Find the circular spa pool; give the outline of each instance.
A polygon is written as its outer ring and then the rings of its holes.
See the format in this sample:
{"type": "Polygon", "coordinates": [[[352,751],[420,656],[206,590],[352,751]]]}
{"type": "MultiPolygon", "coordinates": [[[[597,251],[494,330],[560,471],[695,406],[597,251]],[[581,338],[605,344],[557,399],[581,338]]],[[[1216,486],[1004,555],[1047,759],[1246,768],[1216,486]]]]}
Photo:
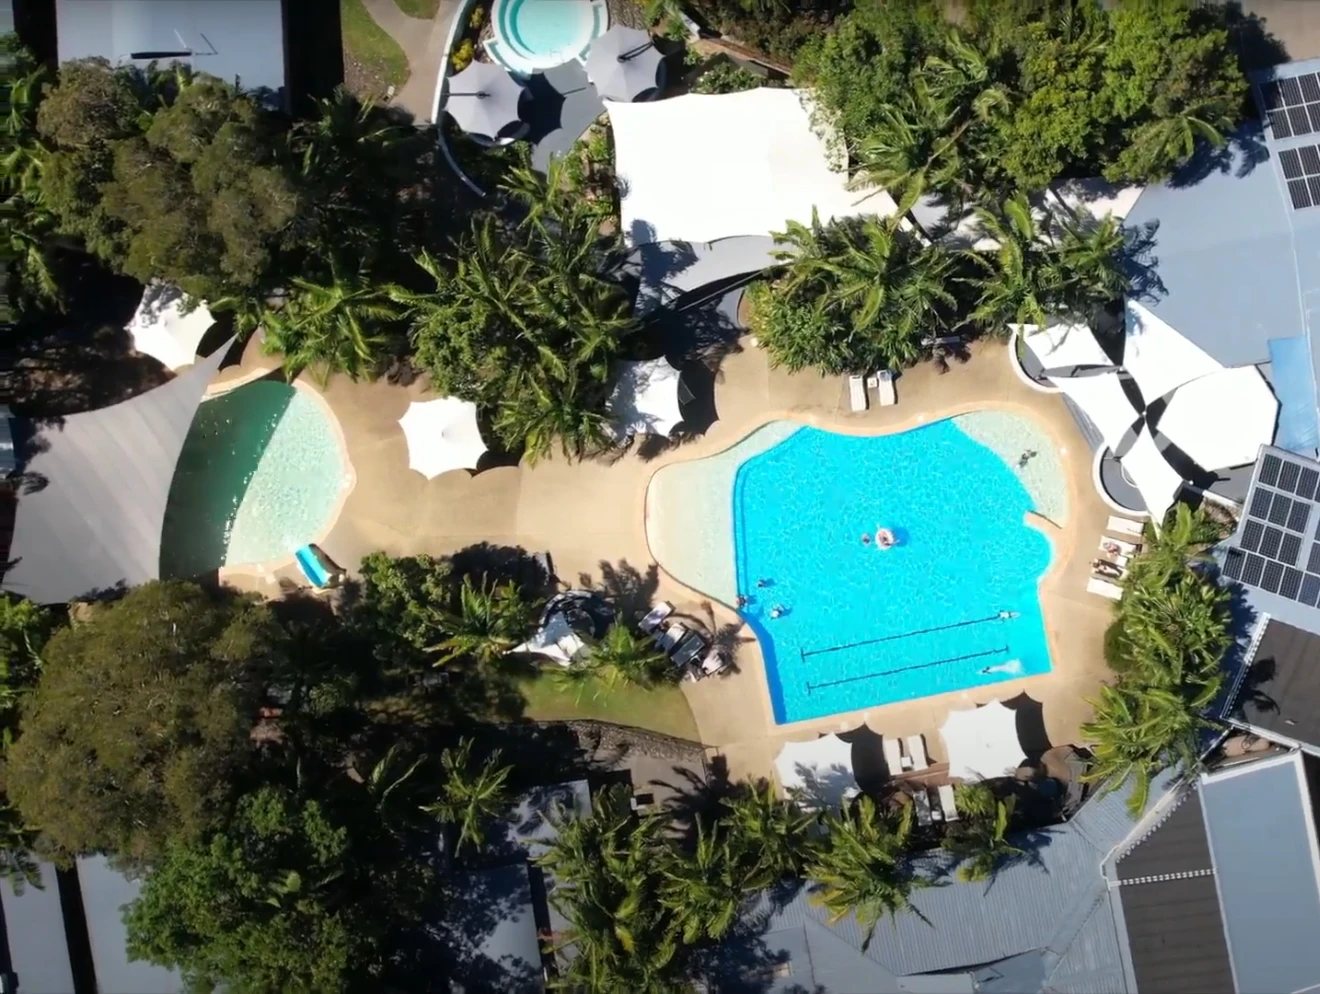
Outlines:
{"type": "Polygon", "coordinates": [[[526,74],[554,67],[575,59],[584,58],[592,42],[608,28],[609,16],[605,0],[495,0],[492,10],[492,39],[485,45],[491,58],[515,73],[526,74]]]}
{"type": "Polygon", "coordinates": [[[161,574],[170,577],[193,577],[221,567],[262,563],[291,556],[298,547],[321,537],[353,477],[331,416],[321,401],[305,391],[280,382],[260,381],[242,386],[201,403],[187,436],[172,484],[162,537],[161,574]]]}

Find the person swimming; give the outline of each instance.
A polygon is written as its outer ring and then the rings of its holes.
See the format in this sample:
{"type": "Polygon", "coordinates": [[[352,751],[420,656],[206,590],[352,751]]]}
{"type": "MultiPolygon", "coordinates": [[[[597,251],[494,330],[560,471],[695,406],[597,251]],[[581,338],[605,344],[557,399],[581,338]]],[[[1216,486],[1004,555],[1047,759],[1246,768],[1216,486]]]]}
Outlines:
{"type": "Polygon", "coordinates": [[[875,535],[876,542],[879,548],[884,549],[892,548],[896,543],[896,538],[893,532],[886,528],[877,528],[875,535]]]}

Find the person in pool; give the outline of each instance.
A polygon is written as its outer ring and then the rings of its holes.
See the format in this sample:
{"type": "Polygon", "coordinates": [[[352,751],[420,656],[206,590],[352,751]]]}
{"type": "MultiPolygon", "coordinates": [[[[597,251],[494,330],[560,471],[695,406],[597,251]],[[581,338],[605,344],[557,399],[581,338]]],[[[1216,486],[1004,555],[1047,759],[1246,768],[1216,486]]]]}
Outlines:
{"type": "Polygon", "coordinates": [[[879,548],[884,549],[892,548],[896,543],[896,538],[893,532],[886,528],[877,528],[876,535],[876,542],[879,548]]]}

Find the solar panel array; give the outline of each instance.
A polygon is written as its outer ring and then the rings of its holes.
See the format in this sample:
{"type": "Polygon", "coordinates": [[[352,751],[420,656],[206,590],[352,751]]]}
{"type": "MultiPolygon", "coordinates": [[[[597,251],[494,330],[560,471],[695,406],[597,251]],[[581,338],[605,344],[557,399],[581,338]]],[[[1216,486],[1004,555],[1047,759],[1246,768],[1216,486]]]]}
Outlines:
{"type": "Polygon", "coordinates": [[[1303,147],[1285,149],[1279,152],[1279,161],[1284,175],[1293,209],[1299,209],[1314,206],[1320,206],[1320,146],[1308,145],[1303,147]]]}
{"type": "Polygon", "coordinates": [[[1312,73],[1276,80],[1264,84],[1261,90],[1273,138],[1284,139],[1320,133],[1320,75],[1312,73]]]}
{"type": "Polygon", "coordinates": [[[1232,545],[1226,555],[1222,571],[1231,579],[1312,607],[1320,605],[1320,537],[1313,527],[1320,519],[1317,501],[1320,495],[1320,467],[1270,448],[1258,463],[1244,514],[1232,545]]]}

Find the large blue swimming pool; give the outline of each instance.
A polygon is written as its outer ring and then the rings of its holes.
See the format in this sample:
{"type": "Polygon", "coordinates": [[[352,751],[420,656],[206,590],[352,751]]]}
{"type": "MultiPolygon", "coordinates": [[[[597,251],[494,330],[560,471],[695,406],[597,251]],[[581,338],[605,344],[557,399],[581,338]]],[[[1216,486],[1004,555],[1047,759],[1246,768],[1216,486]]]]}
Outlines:
{"type": "Polygon", "coordinates": [[[792,722],[1047,672],[1051,664],[1036,587],[1052,556],[1047,538],[1023,521],[1033,506],[1027,490],[999,455],[964,434],[952,421],[889,436],[857,437],[804,428],[740,466],[734,485],[734,527],[739,591],[749,600],[741,612],[760,638],[777,722],[792,722]],[[900,542],[891,550],[863,544],[860,536],[889,528],[900,542]]]}

